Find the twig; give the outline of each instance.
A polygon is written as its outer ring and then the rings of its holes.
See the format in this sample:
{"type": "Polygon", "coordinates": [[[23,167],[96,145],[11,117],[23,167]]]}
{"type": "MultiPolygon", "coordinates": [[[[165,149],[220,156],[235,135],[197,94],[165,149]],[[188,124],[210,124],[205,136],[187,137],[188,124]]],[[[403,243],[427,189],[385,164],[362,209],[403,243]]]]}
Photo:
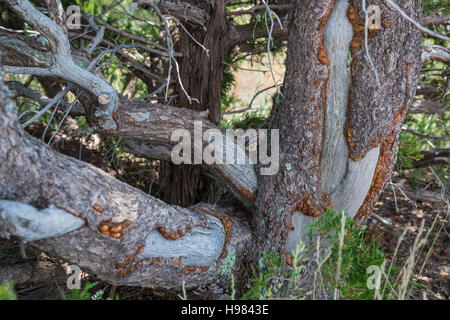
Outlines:
{"type": "Polygon", "coordinates": [[[252,109],[252,105],[257,96],[264,92],[273,88],[277,88],[277,85],[273,85],[273,86],[268,87],[261,90],[256,93],[253,97],[248,107],[244,109],[239,110],[229,111],[222,113],[225,115],[236,114],[245,112],[252,109]]]}
{"type": "Polygon", "coordinates": [[[450,141],[450,137],[440,137],[431,135],[423,134],[415,130],[409,128],[405,125],[403,126],[402,127],[402,131],[404,131],[414,135],[417,136],[427,139],[436,140],[446,141],[450,141]]]}
{"type": "Polygon", "coordinates": [[[397,4],[390,0],[385,0],[391,7],[400,13],[400,15],[417,27],[417,28],[423,32],[428,34],[433,37],[441,39],[446,41],[450,41],[450,38],[440,34],[432,31],[424,27],[407,15],[397,4]]]}
{"type": "Polygon", "coordinates": [[[279,89],[273,70],[271,55],[272,36],[273,30],[275,23],[273,17],[275,17],[280,26],[281,29],[283,29],[283,26],[281,21],[278,15],[272,10],[271,9],[268,4],[265,0],[262,0],[262,2],[266,8],[265,20],[266,24],[266,28],[268,31],[268,40],[267,47],[268,59],[270,67],[270,69],[273,81],[278,91],[279,89]],[[270,29],[269,28],[267,22],[267,16],[268,14],[271,22],[270,29]]]}

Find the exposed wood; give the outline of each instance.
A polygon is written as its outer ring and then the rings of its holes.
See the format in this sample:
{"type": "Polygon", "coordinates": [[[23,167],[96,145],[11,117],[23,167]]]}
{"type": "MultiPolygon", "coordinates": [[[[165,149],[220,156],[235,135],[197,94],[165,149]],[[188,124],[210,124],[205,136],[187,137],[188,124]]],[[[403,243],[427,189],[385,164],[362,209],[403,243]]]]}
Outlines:
{"type": "Polygon", "coordinates": [[[425,62],[429,60],[433,60],[440,61],[445,63],[450,64],[450,50],[438,45],[424,45],[422,56],[422,62],[425,62]]]}

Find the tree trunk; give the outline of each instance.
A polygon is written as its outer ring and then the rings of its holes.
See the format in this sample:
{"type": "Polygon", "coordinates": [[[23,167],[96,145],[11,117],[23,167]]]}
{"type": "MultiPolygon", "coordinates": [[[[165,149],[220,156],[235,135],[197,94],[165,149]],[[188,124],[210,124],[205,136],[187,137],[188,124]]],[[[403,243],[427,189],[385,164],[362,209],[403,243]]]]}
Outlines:
{"type": "MultiPolygon", "coordinates": [[[[280,171],[277,175],[261,177],[259,182],[257,206],[253,221],[256,242],[261,248],[257,253],[272,249],[287,254],[293,250],[298,242],[306,238],[306,224],[311,223],[329,207],[339,212],[344,210],[349,216],[364,219],[369,214],[389,177],[396,152],[402,119],[414,94],[420,68],[420,49],[421,33],[381,1],[374,1],[382,10],[382,29],[369,32],[368,47],[381,81],[381,88],[377,87],[374,74],[368,62],[364,48],[364,15],[359,1],[336,0],[297,1],[297,7],[290,24],[288,53],[282,103],[273,110],[271,128],[280,128],[280,171]]],[[[419,21],[423,3],[419,0],[404,2],[401,6],[410,16],[419,21]]]]}
{"type": "MultiPolygon", "coordinates": [[[[220,110],[221,98],[220,91],[222,86],[223,70],[223,62],[228,51],[227,26],[225,14],[225,1],[220,0],[202,1],[201,6],[211,16],[206,26],[188,24],[185,26],[189,34],[180,28],[177,51],[182,52],[183,56],[180,60],[180,74],[181,82],[177,82],[176,94],[178,95],[177,102],[178,106],[199,111],[208,111],[208,117],[212,123],[218,125],[220,121],[220,110]],[[192,40],[192,36],[209,51],[205,50],[192,40]]],[[[203,201],[207,201],[210,188],[213,181],[203,174],[198,167],[186,165],[177,166],[170,164],[165,164],[163,174],[169,174],[169,184],[163,191],[163,199],[167,202],[185,207],[203,201]]]]}

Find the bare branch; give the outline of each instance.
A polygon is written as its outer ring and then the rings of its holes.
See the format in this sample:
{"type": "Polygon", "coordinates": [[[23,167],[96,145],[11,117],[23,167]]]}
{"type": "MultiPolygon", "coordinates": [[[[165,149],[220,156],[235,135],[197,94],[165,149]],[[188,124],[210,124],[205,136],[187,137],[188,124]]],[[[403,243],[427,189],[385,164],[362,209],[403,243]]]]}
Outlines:
{"type": "Polygon", "coordinates": [[[432,140],[449,141],[450,141],[450,137],[441,137],[430,135],[424,134],[417,131],[409,128],[405,125],[403,126],[402,127],[402,131],[407,132],[419,137],[432,140]]]}
{"type": "Polygon", "coordinates": [[[385,0],[393,9],[399,12],[401,16],[410,22],[420,30],[425,33],[433,37],[441,39],[446,41],[450,41],[450,38],[440,34],[432,31],[424,27],[410,17],[395,3],[391,0],[385,0]]]}
{"type": "MultiPolygon", "coordinates": [[[[15,12],[26,22],[35,29],[43,34],[50,43],[51,50],[54,56],[54,62],[50,69],[51,75],[59,77],[69,82],[79,85],[93,94],[98,98],[103,97],[107,98],[99,102],[99,107],[94,114],[99,120],[99,125],[105,128],[114,129],[114,122],[110,116],[117,108],[118,97],[116,92],[108,83],[85,69],[82,68],[75,63],[72,58],[69,40],[66,35],[56,23],[38,10],[27,0],[8,0],[6,1],[15,12]]],[[[49,75],[47,71],[46,73],[40,75],[49,75]]]]}

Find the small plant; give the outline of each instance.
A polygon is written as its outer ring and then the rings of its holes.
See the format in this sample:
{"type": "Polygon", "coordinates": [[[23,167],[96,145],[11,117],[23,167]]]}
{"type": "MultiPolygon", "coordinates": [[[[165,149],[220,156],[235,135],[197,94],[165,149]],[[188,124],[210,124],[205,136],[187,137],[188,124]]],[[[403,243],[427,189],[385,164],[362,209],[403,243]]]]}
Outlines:
{"type": "MultiPolygon", "coordinates": [[[[244,294],[243,299],[330,299],[333,295],[335,299],[374,299],[374,290],[368,288],[367,284],[370,274],[366,272],[370,266],[379,266],[383,264],[387,256],[377,244],[377,239],[368,239],[365,228],[355,225],[355,221],[344,214],[338,214],[334,211],[330,210],[325,213],[313,224],[309,225],[309,235],[310,245],[309,250],[301,240],[291,256],[293,265],[287,268],[279,255],[274,252],[264,253],[248,285],[249,290],[244,294]],[[314,267],[313,269],[307,267],[307,262],[314,267]]],[[[390,278],[396,274],[397,268],[393,266],[390,278]]],[[[390,295],[390,290],[385,290],[385,296],[390,295]]]]}
{"type": "Polygon", "coordinates": [[[11,282],[8,283],[0,285],[0,300],[14,300],[16,299],[16,295],[13,290],[13,283],[11,282]]]}
{"type": "Polygon", "coordinates": [[[328,245],[327,257],[322,266],[322,275],[326,288],[334,292],[333,296],[336,300],[339,297],[345,299],[361,299],[365,300],[374,298],[374,289],[368,288],[367,283],[370,274],[367,273],[368,268],[372,266],[381,266],[388,255],[384,253],[377,243],[378,238],[368,239],[366,228],[355,224],[354,220],[344,214],[338,214],[331,210],[323,214],[310,228],[309,237],[312,245],[314,237],[320,236],[328,245]]]}
{"type": "Polygon", "coordinates": [[[248,286],[249,289],[241,299],[246,300],[287,299],[304,299],[308,294],[303,287],[303,273],[307,259],[305,255],[307,251],[304,243],[300,241],[292,255],[292,266],[286,269],[282,259],[274,250],[268,253],[264,253],[259,262],[257,270],[253,271],[254,278],[250,279],[248,286]]]}
{"type": "Polygon", "coordinates": [[[94,283],[87,282],[82,290],[80,289],[72,289],[71,292],[70,296],[66,296],[66,295],[63,290],[60,290],[61,296],[63,300],[100,300],[103,294],[103,290],[101,290],[97,291],[94,295],[91,295],[89,291],[98,284],[98,282],[94,282],[94,283]]]}

